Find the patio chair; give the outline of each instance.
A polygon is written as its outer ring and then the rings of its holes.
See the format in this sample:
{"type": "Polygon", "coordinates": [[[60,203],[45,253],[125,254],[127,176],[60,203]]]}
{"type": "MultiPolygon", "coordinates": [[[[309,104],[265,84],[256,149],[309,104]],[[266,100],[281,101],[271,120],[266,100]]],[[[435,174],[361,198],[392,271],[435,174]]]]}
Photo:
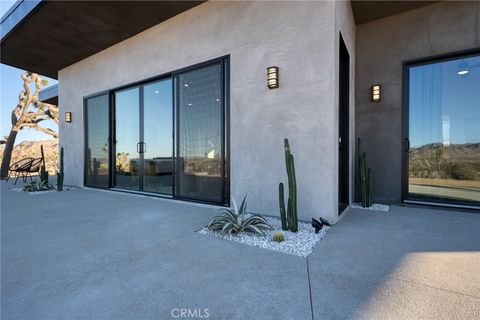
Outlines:
{"type": "Polygon", "coordinates": [[[42,162],[42,158],[37,158],[33,159],[30,166],[26,172],[26,176],[24,178],[24,182],[26,182],[27,178],[27,176],[30,177],[31,181],[33,180],[32,177],[32,173],[37,173],[41,170],[40,169],[42,162]]]}
{"type": "Polygon", "coordinates": [[[26,180],[26,174],[29,169],[30,169],[31,165],[34,160],[34,158],[24,158],[12,164],[9,168],[9,172],[6,181],[8,181],[11,176],[12,173],[14,173],[16,177],[15,181],[15,185],[17,182],[19,177],[22,176],[25,182],[26,180]]]}

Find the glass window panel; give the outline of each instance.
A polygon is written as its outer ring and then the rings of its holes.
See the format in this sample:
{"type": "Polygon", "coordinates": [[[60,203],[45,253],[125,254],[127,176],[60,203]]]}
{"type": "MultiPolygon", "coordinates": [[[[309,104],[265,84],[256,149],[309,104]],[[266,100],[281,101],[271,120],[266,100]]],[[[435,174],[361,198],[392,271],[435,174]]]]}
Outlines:
{"type": "Polygon", "coordinates": [[[173,151],[173,141],[172,139],[173,125],[172,79],[167,79],[143,86],[144,118],[144,140],[145,144],[144,163],[144,190],[150,192],[172,194],[173,178],[173,163],[172,159],[173,151]]]}
{"type": "Polygon", "coordinates": [[[409,196],[415,198],[425,198],[445,202],[472,202],[480,205],[480,55],[410,67],[409,72],[409,137],[411,147],[409,153],[409,196]]]}
{"type": "Polygon", "coordinates": [[[140,185],[140,157],[137,151],[139,147],[140,137],[140,122],[139,87],[134,88],[121,91],[115,93],[115,124],[116,130],[115,153],[115,187],[138,190],[140,185]]]}
{"type": "Polygon", "coordinates": [[[177,131],[178,147],[177,154],[175,196],[219,203],[224,203],[223,194],[223,136],[223,100],[222,65],[218,63],[178,75],[178,127],[177,131]]]}
{"type": "Polygon", "coordinates": [[[86,119],[87,123],[86,134],[87,138],[86,145],[86,164],[85,185],[90,186],[105,187],[109,187],[109,145],[108,141],[109,133],[109,99],[107,94],[86,100],[86,119]]]}

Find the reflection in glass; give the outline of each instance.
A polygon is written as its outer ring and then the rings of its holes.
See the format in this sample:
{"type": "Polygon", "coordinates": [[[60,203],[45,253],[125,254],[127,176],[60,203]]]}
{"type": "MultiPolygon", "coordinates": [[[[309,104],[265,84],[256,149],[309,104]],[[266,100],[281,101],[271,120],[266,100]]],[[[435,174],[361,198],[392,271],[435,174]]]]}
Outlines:
{"type": "Polygon", "coordinates": [[[176,170],[175,196],[194,199],[212,202],[223,203],[223,152],[222,137],[223,133],[222,92],[222,67],[220,63],[184,73],[178,76],[179,95],[178,100],[178,144],[176,170]]]}
{"type": "Polygon", "coordinates": [[[115,156],[115,186],[121,188],[133,189],[135,190],[139,189],[140,163],[139,153],[137,152],[138,142],[140,141],[139,132],[139,118],[139,87],[115,92],[115,119],[116,133],[115,156]]]}
{"type": "Polygon", "coordinates": [[[453,60],[409,67],[409,137],[411,146],[409,154],[409,197],[435,199],[444,202],[455,200],[480,204],[480,55],[453,60]]]}
{"type": "Polygon", "coordinates": [[[109,102],[108,95],[104,95],[90,98],[86,101],[87,138],[86,155],[86,168],[85,185],[90,186],[105,187],[105,188],[109,187],[109,152],[108,148],[109,126],[109,102]]]}
{"type": "Polygon", "coordinates": [[[173,128],[172,101],[172,83],[171,78],[143,86],[144,127],[144,140],[145,144],[144,163],[144,190],[150,192],[172,194],[173,176],[173,171],[172,154],[173,150],[172,135],[173,128]]]}

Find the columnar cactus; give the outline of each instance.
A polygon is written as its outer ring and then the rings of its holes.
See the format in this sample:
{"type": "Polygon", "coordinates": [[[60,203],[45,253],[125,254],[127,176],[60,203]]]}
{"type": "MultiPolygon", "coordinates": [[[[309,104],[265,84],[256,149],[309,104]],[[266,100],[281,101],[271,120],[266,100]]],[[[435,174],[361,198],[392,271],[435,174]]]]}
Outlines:
{"type": "Polygon", "coordinates": [[[363,207],[369,207],[373,204],[372,197],[372,187],[371,168],[367,169],[366,160],[366,153],[361,151],[361,140],[359,137],[357,145],[358,146],[359,168],[360,185],[361,193],[361,201],[363,207]]]}
{"type": "Polygon", "coordinates": [[[60,152],[59,167],[59,171],[57,174],[57,191],[61,191],[63,190],[64,172],[64,162],[63,164],[64,149],[65,148],[61,147],[60,152]]]}
{"type": "Polygon", "coordinates": [[[43,146],[42,144],[40,148],[41,149],[41,153],[42,163],[40,170],[40,178],[41,182],[44,182],[47,186],[49,185],[48,180],[48,171],[46,171],[46,165],[44,153],[43,146]]]}
{"type": "Polygon", "coordinates": [[[288,179],[288,184],[289,188],[288,192],[287,211],[285,215],[284,193],[283,184],[284,183],[280,183],[279,188],[279,194],[280,212],[282,223],[282,230],[289,230],[293,232],[298,232],[297,200],[296,177],[295,173],[294,158],[291,152],[289,142],[286,137],[284,140],[285,155],[285,159],[288,179]]]}
{"type": "Polygon", "coordinates": [[[288,230],[287,216],[286,213],[284,195],[284,187],[283,183],[280,183],[279,186],[279,201],[280,213],[282,228],[284,230],[288,230]]]}

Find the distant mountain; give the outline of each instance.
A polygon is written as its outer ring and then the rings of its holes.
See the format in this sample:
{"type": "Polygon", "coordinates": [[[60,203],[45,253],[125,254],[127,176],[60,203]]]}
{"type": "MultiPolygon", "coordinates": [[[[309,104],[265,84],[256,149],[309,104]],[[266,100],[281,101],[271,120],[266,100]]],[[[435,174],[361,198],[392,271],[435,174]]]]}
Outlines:
{"type": "MultiPolygon", "coordinates": [[[[46,163],[46,167],[50,175],[56,174],[57,163],[58,159],[58,140],[52,140],[32,141],[26,140],[16,145],[15,145],[12,153],[11,164],[21,159],[29,157],[36,158],[40,158],[41,156],[40,146],[43,145],[45,155],[46,163]]],[[[0,147],[0,158],[2,158],[5,145],[3,143],[0,147]]]]}
{"type": "Polygon", "coordinates": [[[425,159],[434,159],[437,157],[437,153],[442,152],[442,157],[444,160],[455,161],[480,161],[480,143],[454,144],[449,145],[451,146],[445,146],[441,143],[433,143],[410,149],[410,160],[425,159]]]}
{"type": "Polygon", "coordinates": [[[409,156],[409,177],[414,178],[453,179],[458,180],[480,180],[480,143],[454,144],[445,147],[442,143],[433,143],[410,149],[409,156]]]}

